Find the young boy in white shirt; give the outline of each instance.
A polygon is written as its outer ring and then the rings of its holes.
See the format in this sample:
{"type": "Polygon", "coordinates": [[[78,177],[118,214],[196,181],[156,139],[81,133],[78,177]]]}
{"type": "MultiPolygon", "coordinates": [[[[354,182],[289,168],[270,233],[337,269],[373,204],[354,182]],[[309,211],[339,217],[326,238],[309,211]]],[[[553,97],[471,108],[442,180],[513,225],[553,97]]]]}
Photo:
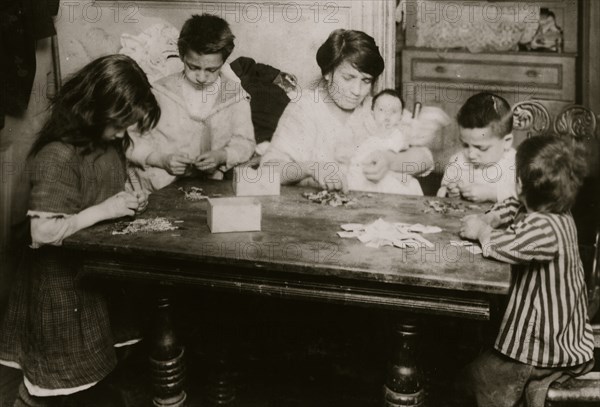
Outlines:
{"type": "Polygon", "coordinates": [[[480,93],[470,97],[460,109],[457,116],[459,128],[459,136],[463,146],[462,150],[451,157],[450,161],[445,170],[441,186],[437,193],[438,197],[459,197],[474,202],[500,202],[509,197],[516,197],[515,164],[515,151],[512,147],[513,140],[512,129],[512,111],[507,101],[501,97],[490,93],[480,93]]]}

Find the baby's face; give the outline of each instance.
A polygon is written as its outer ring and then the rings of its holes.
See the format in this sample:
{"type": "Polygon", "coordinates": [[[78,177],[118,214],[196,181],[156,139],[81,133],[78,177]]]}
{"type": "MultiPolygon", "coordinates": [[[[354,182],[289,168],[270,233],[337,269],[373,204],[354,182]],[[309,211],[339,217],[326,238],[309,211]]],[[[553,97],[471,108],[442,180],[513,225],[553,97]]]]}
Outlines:
{"type": "Polygon", "coordinates": [[[459,127],[460,136],[460,140],[463,146],[464,154],[468,161],[476,167],[480,167],[498,162],[502,157],[505,151],[511,148],[512,142],[512,135],[507,135],[503,137],[498,137],[490,126],[483,128],[477,128],[471,129],[459,127]]]}
{"type": "Polygon", "coordinates": [[[393,96],[384,94],[378,97],[373,107],[373,113],[375,121],[386,129],[389,129],[398,125],[401,120],[403,107],[400,99],[393,96]]]}

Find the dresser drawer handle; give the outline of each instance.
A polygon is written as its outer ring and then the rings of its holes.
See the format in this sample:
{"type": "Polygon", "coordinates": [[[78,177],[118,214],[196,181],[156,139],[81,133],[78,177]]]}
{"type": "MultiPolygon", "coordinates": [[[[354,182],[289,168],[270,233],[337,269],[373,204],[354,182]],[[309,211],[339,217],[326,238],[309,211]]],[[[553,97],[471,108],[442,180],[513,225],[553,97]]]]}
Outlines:
{"type": "Polygon", "coordinates": [[[442,66],[436,66],[434,70],[436,70],[434,71],[441,74],[446,72],[446,68],[442,66]]]}
{"type": "Polygon", "coordinates": [[[526,71],[526,76],[532,78],[537,78],[539,76],[539,72],[535,70],[530,70],[526,71]]]}

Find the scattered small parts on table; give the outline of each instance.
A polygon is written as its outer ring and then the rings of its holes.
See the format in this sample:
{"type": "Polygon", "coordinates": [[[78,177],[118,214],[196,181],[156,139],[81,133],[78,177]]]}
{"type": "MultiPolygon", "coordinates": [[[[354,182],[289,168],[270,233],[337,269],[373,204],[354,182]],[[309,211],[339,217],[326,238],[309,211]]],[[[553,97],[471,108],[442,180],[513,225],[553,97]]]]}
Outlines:
{"type": "Polygon", "coordinates": [[[427,226],[420,224],[394,223],[387,222],[380,218],[374,222],[368,225],[358,224],[344,224],[340,226],[344,231],[337,232],[339,237],[346,238],[357,238],[368,247],[378,248],[384,246],[393,246],[401,248],[424,246],[430,248],[434,247],[433,243],[423,237],[418,233],[438,233],[443,230],[436,226],[427,226]]]}
{"type": "Polygon", "coordinates": [[[159,232],[176,230],[180,228],[172,223],[183,223],[183,221],[176,221],[172,222],[162,216],[150,219],[136,219],[130,222],[121,222],[117,223],[117,229],[112,231],[112,235],[121,235],[132,234],[142,232],[159,232]]]}
{"type": "Polygon", "coordinates": [[[445,202],[437,200],[425,200],[424,203],[426,205],[426,209],[423,210],[424,213],[429,213],[434,211],[438,213],[444,214],[452,212],[466,212],[467,209],[476,210],[480,210],[482,209],[479,205],[462,203],[463,202],[445,202]]]}
{"type": "Polygon", "coordinates": [[[342,193],[336,192],[332,192],[325,190],[321,191],[317,193],[306,192],[302,195],[309,200],[316,203],[320,203],[322,205],[328,205],[333,207],[342,206],[351,206],[357,204],[358,202],[355,198],[351,198],[346,195],[342,193]]]}
{"type": "Polygon", "coordinates": [[[483,253],[482,248],[476,243],[471,241],[465,240],[462,240],[458,241],[450,241],[450,245],[459,246],[463,247],[468,251],[474,255],[483,253]]]}
{"type": "Polygon", "coordinates": [[[187,191],[182,187],[181,187],[177,189],[185,194],[185,199],[191,201],[198,201],[203,200],[208,198],[208,196],[203,194],[203,190],[202,188],[191,186],[187,191]]]}

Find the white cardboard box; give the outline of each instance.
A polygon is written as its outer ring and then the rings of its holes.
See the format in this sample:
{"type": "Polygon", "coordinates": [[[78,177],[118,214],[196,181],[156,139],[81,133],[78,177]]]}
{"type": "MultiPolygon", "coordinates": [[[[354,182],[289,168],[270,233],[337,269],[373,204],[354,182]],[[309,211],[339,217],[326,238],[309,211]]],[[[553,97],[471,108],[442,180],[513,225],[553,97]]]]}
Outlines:
{"type": "Polygon", "coordinates": [[[212,233],[235,232],[261,231],[261,204],[257,199],[250,198],[225,197],[227,198],[214,198],[208,199],[207,223],[212,233]]]}
{"type": "Polygon", "coordinates": [[[233,189],[236,196],[263,196],[280,195],[281,182],[280,181],[280,173],[271,166],[265,166],[255,169],[248,166],[239,166],[234,168],[233,189]]]}

